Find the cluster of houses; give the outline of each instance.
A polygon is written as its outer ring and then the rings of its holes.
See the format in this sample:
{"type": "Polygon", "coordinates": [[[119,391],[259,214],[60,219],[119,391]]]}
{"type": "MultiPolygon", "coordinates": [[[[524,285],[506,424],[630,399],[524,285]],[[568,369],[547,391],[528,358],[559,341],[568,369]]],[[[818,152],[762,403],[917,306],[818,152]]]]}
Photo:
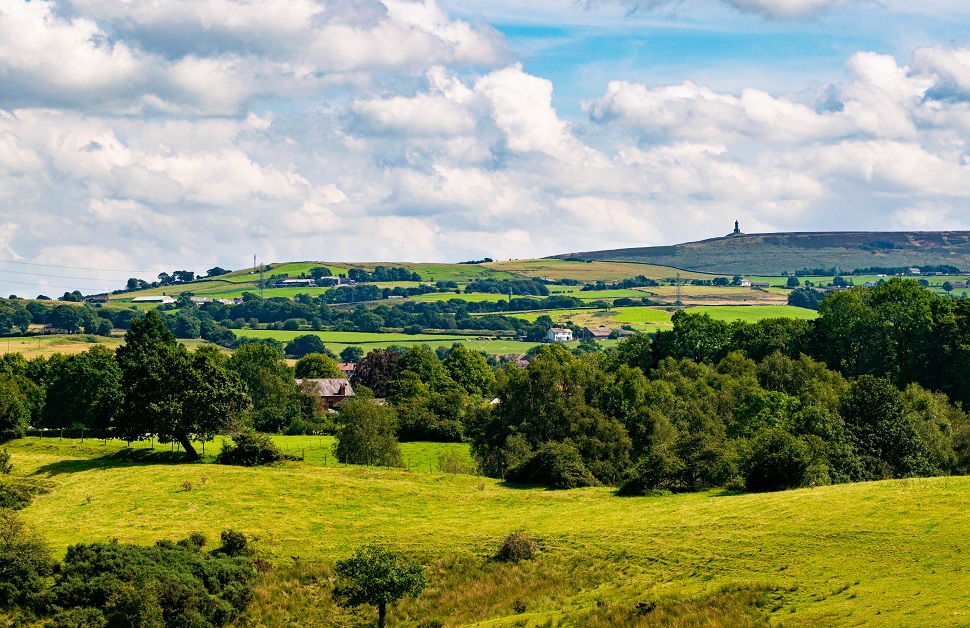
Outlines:
{"type": "Polygon", "coordinates": [[[606,327],[588,328],[581,328],[576,335],[572,329],[566,328],[552,327],[548,331],[544,339],[549,342],[569,342],[574,340],[574,335],[581,340],[585,339],[602,340],[625,337],[631,335],[632,332],[623,329],[606,327]]]}
{"type": "MultiPolygon", "coordinates": [[[[172,304],[176,303],[176,299],[167,295],[159,295],[157,296],[146,296],[136,297],[132,299],[131,303],[144,303],[167,304],[172,304]]],[[[194,296],[189,299],[197,305],[208,303],[217,302],[226,305],[242,304],[242,298],[228,299],[215,299],[211,297],[198,297],[194,296]]]]}

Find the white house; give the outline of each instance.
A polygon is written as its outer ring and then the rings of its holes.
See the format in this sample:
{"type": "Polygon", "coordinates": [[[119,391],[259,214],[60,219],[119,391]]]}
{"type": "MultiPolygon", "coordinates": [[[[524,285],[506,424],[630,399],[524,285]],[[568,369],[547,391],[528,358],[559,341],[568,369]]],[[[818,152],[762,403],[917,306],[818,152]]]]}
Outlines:
{"type": "Polygon", "coordinates": [[[573,335],[572,330],[564,328],[556,328],[554,327],[549,329],[545,338],[547,341],[554,342],[568,342],[573,340],[573,335]]]}
{"type": "Polygon", "coordinates": [[[740,282],[740,286],[743,287],[752,287],[752,282],[748,279],[742,279],[740,282]]]}

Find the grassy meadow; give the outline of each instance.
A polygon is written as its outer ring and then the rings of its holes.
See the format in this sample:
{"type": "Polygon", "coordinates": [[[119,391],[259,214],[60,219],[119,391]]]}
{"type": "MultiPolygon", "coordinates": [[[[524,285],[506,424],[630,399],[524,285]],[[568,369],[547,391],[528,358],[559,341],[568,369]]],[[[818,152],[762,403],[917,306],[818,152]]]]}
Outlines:
{"type": "MultiPolygon", "coordinates": [[[[336,608],[329,598],[333,563],[363,543],[379,543],[414,556],[429,566],[429,586],[420,598],[393,606],[390,625],[412,626],[433,617],[447,625],[504,626],[961,626],[970,622],[970,574],[962,555],[970,542],[970,478],[958,477],[875,482],[762,494],[707,493],[619,499],[608,487],[561,491],[519,487],[473,476],[345,466],[325,466],[310,456],[323,453],[326,443],[304,460],[254,470],[203,463],[185,464],[167,447],[125,449],[124,443],[29,438],[7,443],[17,474],[45,480],[51,489],[22,512],[45,535],[58,555],[71,543],[111,540],[149,544],[161,538],[182,538],[193,530],[207,534],[211,546],[227,526],[257,537],[256,546],[274,567],[264,578],[245,625],[282,626],[365,626],[374,621],[373,610],[352,612],[336,608]],[[537,559],[514,565],[489,561],[503,535],[517,529],[534,535],[541,545],[537,559]]],[[[442,445],[411,444],[431,456],[442,445]]],[[[306,436],[282,440],[285,447],[313,440],[306,436]]]]}

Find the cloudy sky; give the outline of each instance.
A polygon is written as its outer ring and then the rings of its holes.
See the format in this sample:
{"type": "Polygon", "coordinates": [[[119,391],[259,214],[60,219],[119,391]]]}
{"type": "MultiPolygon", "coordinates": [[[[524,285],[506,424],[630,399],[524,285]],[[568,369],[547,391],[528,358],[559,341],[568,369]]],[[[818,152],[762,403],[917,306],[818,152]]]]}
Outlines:
{"type": "Polygon", "coordinates": [[[481,258],[526,258],[579,250],[669,244],[725,234],[739,218],[744,231],[970,229],[970,3],[961,0],[142,0],[0,0],[0,293],[27,296],[119,288],[130,275],[152,280],[162,270],[245,267],[258,260],[458,261],[481,258]]]}

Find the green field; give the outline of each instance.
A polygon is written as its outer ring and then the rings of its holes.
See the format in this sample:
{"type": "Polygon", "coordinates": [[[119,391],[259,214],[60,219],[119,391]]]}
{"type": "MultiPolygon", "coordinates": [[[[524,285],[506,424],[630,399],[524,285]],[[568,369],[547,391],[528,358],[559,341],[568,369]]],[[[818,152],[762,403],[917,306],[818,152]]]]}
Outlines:
{"type": "Polygon", "coordinates": [[[359,344],[390,342],[439,342],[461,340],[462,336],[455,334],[442,335],[424,334],[409,335],[401,333],[342,332],[336,331],[299,331],[239,329],[233,331],[237,336],[244,337],[269,338],[283,342],[289,342],[298,336],[307,335],[315,335],[326,343],[359,344]]]}
{"type": "Polygon", "coordinates": [[[511,626],[964,626],[970,617],[970,574],[962,555],[970,535],[970,478],[958,477],[874,482],[763,494],[706,493],[618,499],[609,488],[556,491],[516,487],[472,476],[356,467],[325,467],[311,460],[253,469],[178,463],[178,455],[159,445],[153,457],[117,442],[40,440],[33,438],[8,443],[17,473],[47,480],[52,490],[22,512],[61,555],[71,543],[111,540],[146,544],[199,531],[214,539],[227,526],[257,537],[256,546],[274,567],[264,578],[250,613],[250,625],[338,626],[374,621],[370,614],[356,616],[336,608],[329,598],[331,565],[363,543],[380,543],[416,557],[429,566],[430,586],[420,598],[393,606],[390,616],[392,624],[413,626],[429,618],[442,618],[446,625],[511,626]],[[535,561],[507,565],[488,561],[503,534],[523,529],[540,540],[540,552],[535,561]]]}
{"type": "Polygon", "coordinates": [[[709,315],[716,320],[754,322],[768,318],[794,318],[804,320],[814,320],[818,315],[816,311],[792,306],[699,306],[686,310],[691,313],[701,313],[709,315]]]}
{"type": "MultiPolygon", "coordinates": [[[[458,341],[469,348],[492,355],[524,354],[538,343],[518,341],[511,339],[490,339],[482,340],[475,336],[439,335],[426,334],[412,335],[389,333],[339,332],[297,332],[273,330],[244,330],[233,330],[238,336],[271,338],[284,342],[288,342],[298,335],[312,334],[320,336],[328,350],[338,354],[347,346],[358,346],[367,351],[378,348],[385,349],[392,345],[408,347],[419,345],[426,345],[432,348],[442,347],[450,347],[458,341]]],[[[616,340],[607,340],[599,343],[603,348],[615,344],[616,340]]],[[[563,343],[567,348],[572,349],[578,346],[578,340],[570,343],[563,343]]]]}
{"type": "Polygon", "coordinates": [[[674,278],[679,273],[683,279],[710,279],[715,276],[698,272],[683,271],[673,267],[637,263],[602,261],[590,262],[568,262],[561,259],[541,259],[519,260],[489,263],[487,267],[531,277],[559,280],[566,278],[587,282],[603,281],[610,282],[631,278],[641,275],[651,279],[661,279],[674,278]]]}

